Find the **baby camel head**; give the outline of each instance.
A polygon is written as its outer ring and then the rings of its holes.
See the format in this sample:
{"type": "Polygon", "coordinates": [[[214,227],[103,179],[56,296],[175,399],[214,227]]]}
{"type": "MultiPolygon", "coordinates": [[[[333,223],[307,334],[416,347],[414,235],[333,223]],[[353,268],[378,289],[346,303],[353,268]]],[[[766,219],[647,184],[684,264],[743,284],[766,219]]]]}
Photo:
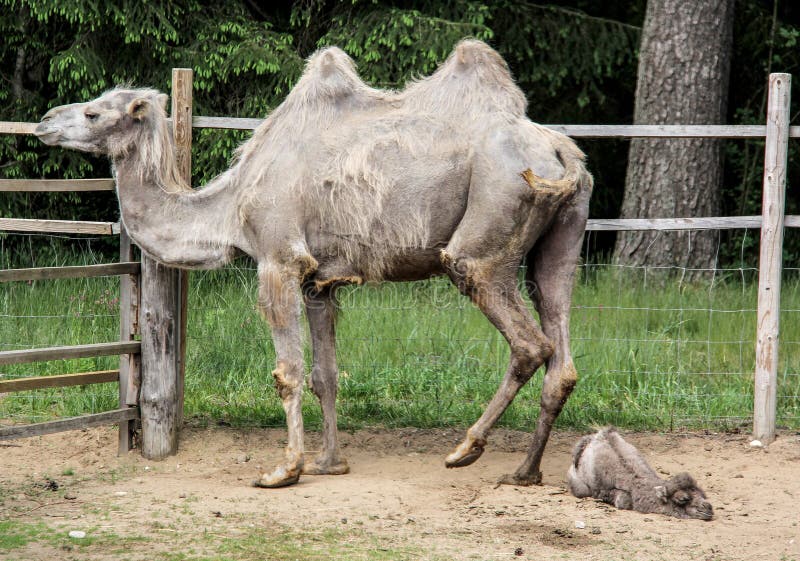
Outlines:
{"type": "Polygon", "coordinates": [[[711,520],[713,516],[713,507],[707,500],[703,491],[688,473],[679,473],[668,480],[663,484],[655,487],[657,497],[672,516],[705,520],[711,520]]]}
{"type": "Polygon", "coordinates": [[[112,157],[126,153],[154,123],[152,117],[166,117],[167,96],[155,90],[149,89],[128,89],[118,88],[105,93],[93,101],[55,107],[44,115],[34,134],[46,144],[52,146],[56,145],[85,152],[108,155],[112,157]]]}

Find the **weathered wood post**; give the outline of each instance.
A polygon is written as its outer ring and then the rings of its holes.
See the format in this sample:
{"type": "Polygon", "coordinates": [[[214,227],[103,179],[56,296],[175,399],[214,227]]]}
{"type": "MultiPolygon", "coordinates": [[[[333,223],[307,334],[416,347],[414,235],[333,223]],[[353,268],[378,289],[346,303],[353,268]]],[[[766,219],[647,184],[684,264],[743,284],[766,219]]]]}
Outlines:
{"type": "MultiPolygon", "coordinates": [[[[120,277],[120,342],[134,341],[139,332],[138,328],[139,310],[139,275],[130,274],[120,277]]],[[[138,397],[140,381],[140,359],[139,354],[126,354],[120,356],[119,377],[119,408],[138,405],[138,397]]],[[[120,422],[118,454],[122,454],[127,452],[132,448],[136,419],[120,422]]],[[[123,224],[120,233],[120,262],[132,262],[134,258],[131,240],[123,224]]]]}
{"type": "Polygon", "coordinates": [[[785,203],[785,189],[788,145],[791,75],[783,73],[770,74],[766,132],[765,162],[764,167],[759,272],[754,402],[754,421],[753,436],[766,445],[775,439],[780,306],[785,203]]]}
{"type": "MultiPolygon", "coordinates": [[[[185,323],[182,319],[185,307],[181,305],[185,291],[181,289],[185,284],[184,275],[181,271],[166,267],[143,255],[142,260],[141,305],[140,326],[142,338],[140,410],[142,426],[142,455],[150,459],[162,459],[177,452],[179,428],[182,420],[183,398],[183,339],[182,330],[185,323]]],[[[191,140],[191,93],[192,71],[187,69],[173,69],[172,104],[173,133],[176,146],[176,155],[185,179],[189,179],[191,140]]]]}
{"type": "MultiPolygon", "coordinates": [[[[191,159],[192,138],[193,74],[193,69],[175,68],[172,74],[172,101],[173,133],[176,150],[176,159],[181,176],[188,186],[192,186],[191,159]]],[[[181,350],[178,356],[178,397],[180,404],[178,414],[179,424],[182,424],[183,417],[186,341],[186,334],[188,306],[189,272],[185,270],[180,272],[180,290],[179,345],[181,350]]]]}
{"type": "Polygon", "coordinates": [[[149,459],[162,459],[177,452],[179,423],[178,378],[178,344],[180,288],[180,271],[166,267],[143,254],[142,259],[140,329],[141,333],[141,371],[140,412],[142,427],[142,455],[149,459]]]}

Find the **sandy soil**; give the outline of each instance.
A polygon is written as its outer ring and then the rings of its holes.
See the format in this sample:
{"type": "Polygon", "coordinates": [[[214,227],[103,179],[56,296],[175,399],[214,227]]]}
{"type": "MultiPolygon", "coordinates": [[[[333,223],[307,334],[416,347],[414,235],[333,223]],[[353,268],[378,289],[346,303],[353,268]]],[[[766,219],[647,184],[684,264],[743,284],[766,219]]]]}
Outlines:
{"type": "MultiPolygon", "coordinates": [[[[656,469],[665,475],[689,470],[704,488],[717,513],[712,522],[688,521],[621,511],[589,499],[576,499],[565,492],[564,477],[578,434],[554,433],[543,463],[544,485],[532,488],[495,486],[497,477],[514,469],[523,457],[527,434],[496,430],[485,455],[473,466],[457,470],[445,470],[442,459],[462,433],[454,430],[366,430],[341,436],[352,472],[344,476],[304,477],[299,485],[274,491],[249,486],[258,473],[281,457],[284,430],[185,429],[179,454],[163,462],[147,462],[135,451],[123,457],[116,457],[116,432],[110,428],[99,428],[0,444],[0,519],[46,524],[59,533],[71,528],[153,538],[149,541],[127,543],[125,559],[153,559],[155,542],[162,552],[173,553],[202,532],[231,537],[261,527],[265,532],[334,530],[339,535],[357,535],[382,549],[408,551],[412,559],[605,559],[800,560],[800,510],[795,502],[800,496],[800,435],[785,433],[767,449],[750,449],[746,436],[627,434],[627,439],[642,450],[656,469]],[[58,491],[31,492],[32,488],[44,489],[48,477],[60,484],[58,491]]],[[[121,557],[89,547],[80,554],[53,550],[45,543],[31,543],[27,547],[0,553],[0,559],[117,559],[121,557]]],[[[318,435],[309,434],[308,449],[318,446],[318,435]]]]}

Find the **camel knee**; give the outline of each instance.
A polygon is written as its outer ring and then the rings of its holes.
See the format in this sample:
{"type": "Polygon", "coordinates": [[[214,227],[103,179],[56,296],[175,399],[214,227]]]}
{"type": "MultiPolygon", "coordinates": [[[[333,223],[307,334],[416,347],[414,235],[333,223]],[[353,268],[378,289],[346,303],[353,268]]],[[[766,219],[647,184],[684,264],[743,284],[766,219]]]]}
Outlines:
{"type": "Polygon", "coordinates": [[[282,400],[285,401],[295,395],[302,391],[302,364],[297,364],[279,360],[272,374],[275,381],[276,388],[282,400]]]}
{"type": "Polygon", "coordinates": [[[337,370],[327,371],[315,366],[312,370],[309,380],[310,389],[315,396],[321,400],[325,397],[332,395],[335,399],[338,389],[338,374],[337,370]]]}

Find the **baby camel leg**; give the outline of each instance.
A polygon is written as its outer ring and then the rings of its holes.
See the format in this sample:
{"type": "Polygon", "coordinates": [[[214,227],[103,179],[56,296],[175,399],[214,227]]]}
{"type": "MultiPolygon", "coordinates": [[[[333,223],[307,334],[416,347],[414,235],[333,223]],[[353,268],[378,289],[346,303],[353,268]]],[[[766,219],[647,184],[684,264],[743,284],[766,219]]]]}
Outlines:
{"type": "Polygon", "coordinates": [[[272,373],[287,417],[288,438],[284,461],[274,468],[272,472],[263,474],[253,485],[260,487],[281,487],[297,483],[303,467],[303,423],[301,405],[304,377],[304,367],[300,321],[300,300],[299,279],[294,273],[280,267],[264,266],[259,265],[259,306],[270,324],[277,358],[276,368],[272,373]]]}
{"type": "Polygon", "coordinates": [[[302,473],[314,475],[336,475],[349,473],[349,465],[339,454],[336,407],[336,399],[338,388],[338,369],[336,361],[335,336],[335,301],[330,288],[319,292],[311,290],[305,294],[306,313],[309,324],[313,351],[313,365],[310,380],[311,391],[318,397],[322,408],[323,420],[322,449],[312,462],[306,462],[302,473]]]}
{"type": "MultiPolygon", "coordinates": [[[[513,485],[541,484],[540,462],[553,425],[577,382],[577,374],[570,352],[569,322],[573,284],[577,263],[581,249],[588,205],[579,203],[565,209],[561,216],[557,216],[551,229],[536,245],[532,254],[534,260],[529,264],[527,278],[528,290],[539,314],[543,332],[554,345],[554,351],[547,361],[541,396],[541,406],[536,428],[527,456],[515,473],[502,476],[498,482],[513,485]]],[[[588,197],[588,193],[583,193],[582,197],[588,197]]]]}
{"type": "Polygon", "coordinates": [[[470,427],[464,440],[445,460],[446,466],[452,468],[470,465],[482,455],[488,433],[522,387],[552,352],[552,345],[538,326],[522,299],[516,284],[516,263],[503,273],[497,273],[499,268],[487,262],[465,258],[460,259],[445,251],[443,258],[449,274],[461,291],[468,295],[507,340],[511,349],[510,363],[498,390],[477,422],[470,427]]]}

